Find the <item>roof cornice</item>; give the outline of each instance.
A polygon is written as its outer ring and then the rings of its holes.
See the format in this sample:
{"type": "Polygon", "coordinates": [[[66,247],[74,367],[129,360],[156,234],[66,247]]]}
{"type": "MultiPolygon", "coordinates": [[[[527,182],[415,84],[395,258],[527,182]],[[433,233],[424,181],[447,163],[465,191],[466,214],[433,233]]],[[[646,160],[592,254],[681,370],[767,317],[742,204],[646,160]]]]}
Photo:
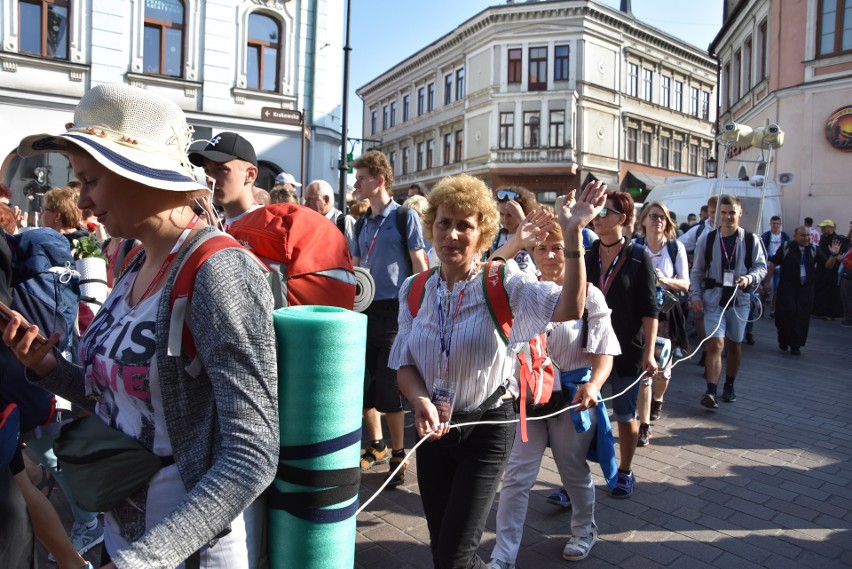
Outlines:
{"type": "Polygon", "coordinates": [[[356,90],[359,96],[379,90],[460,45],[470,38],[485,32],[490,26],[522,21],[549,23],[552,19],[578,16],[612,28],[630,37],[665,50],[695,64],[715,70],[716,62],[705,52],[678,39],[663,31],[638,21],[623,13],[594,2],[552,1],[530,4],[509,4],[489,7],[460,25],[454,30],[436,40],[356,90]]]}

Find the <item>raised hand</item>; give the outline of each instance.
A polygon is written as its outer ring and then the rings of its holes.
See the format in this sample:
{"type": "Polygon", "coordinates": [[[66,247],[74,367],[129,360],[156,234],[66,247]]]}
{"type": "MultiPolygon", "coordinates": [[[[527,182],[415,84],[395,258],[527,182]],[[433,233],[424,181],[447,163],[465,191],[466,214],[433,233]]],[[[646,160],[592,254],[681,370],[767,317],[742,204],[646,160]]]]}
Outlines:
{"type": "Polygon", "coordinates": [[[546,210],[542,209],[537,209],[530,212],[519,224],[514,236],[521,241],[524,248],[532,249],[537,243],[546,239],[547,233],[554,219],[554,215],[546,210]]]}
{"type": "Polygon", "coordinates": [[[579,197],[575,201],[576,189],[557,201],[556,207],[563,230],[571,228],[582,228],[589,224],[605,205],[607,184],[597,180],[588,183],[583,189],[579,197]]]}
{"type": "Polygon", "coordinates": [[[840,252],[841,248],[841,243],[839,239],[834,239],[830,245],[829,246],[829,250],[833,255],[837,255],[840,252]]]}

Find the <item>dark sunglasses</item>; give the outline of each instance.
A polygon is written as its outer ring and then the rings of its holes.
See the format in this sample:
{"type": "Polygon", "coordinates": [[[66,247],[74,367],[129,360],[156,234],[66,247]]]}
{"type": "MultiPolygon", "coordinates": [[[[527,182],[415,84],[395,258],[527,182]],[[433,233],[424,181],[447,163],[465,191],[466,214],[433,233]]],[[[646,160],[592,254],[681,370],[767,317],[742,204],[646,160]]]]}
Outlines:
{"type": "Polygon", "coordinates": [[[657,214],[652,213],[647,216],[653,221],[663,221],[666,219],[664,215],[657,214]]]}
{"type": "Polygon", "coordinates": [[[599,211],[598,217],[602,218],[606,217],[609,213],[614,213],[618,215],[622,214],[623,213],[613,208],[604,207],[600,212],[599,211]]]}
{"type": "Polygon", "coordinates": [[[520,195],[516,192],[511,190],[507,190],[503,189],[497,191],[497,200],[500,202],[504,202],[512,200],[516,200],[520,195]]]}

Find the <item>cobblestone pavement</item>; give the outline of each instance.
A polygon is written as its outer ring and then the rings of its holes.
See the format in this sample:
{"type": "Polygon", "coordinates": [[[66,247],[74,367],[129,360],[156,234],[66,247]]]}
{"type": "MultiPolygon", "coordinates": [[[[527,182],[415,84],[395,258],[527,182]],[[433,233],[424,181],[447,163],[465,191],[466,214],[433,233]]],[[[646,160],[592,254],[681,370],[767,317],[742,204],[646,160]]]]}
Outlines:
{"type": "MultiPolygon", "coordinates": [[[[809,344],[798,358],[778,350],[773,322],[766,317],[755,325],[756,346],[744,346],[744,361],[737,382],[737,401],[710,412],[697,403],[704,389],[703,368],[688,360],[675,368],[661,420],[655,423],[651,445],[637,450],[634,467],[638,479],[634,497],[617,501],[608,496],[596,465],[597,504],[596,518],[601,538],[588,557],[577,565],[584,568],[641,569],[658,567],[691,569],[806,568],[828,569],[852,567],[852,415],[848,399],[852,377],[852,329],[841,328],[837,322],[812,320],[809,344]]],[[[381,493],[357,518],[356,569],[432,569],[428,535],[417,489],[416,468],[413,464],[403,487],[381,493]]],[[[570,513],[546,503],[545,496],[560,485],[553,461],[547,454],[532,494],[518,565],[521,569],[549,569],[574,564],[561,560],[561,551],[570,531],[570,513]]],[[[382,483],[386,466],[363,475],[361,501],[366,501],[382,483]]],[[[478,552],[487,562],[494,544],[496,501],[478,552]]],[[[60,490],[52,499],[69,530],[72,516],[60,490]]],[[[54,567],[39,546],[39,567],[54,567]]],[[[98,566],[99,546],[84,556],[98,566]]]]}
{"type": "MultiPolygon", "coordinates": [[[[638,483],[632,499],[612,500],[595,464],[597,500],[596,517],[601,539],[580,567],[637,569],[659,567],[693,569],[714,568],[741,569],[764,567],[776,569],[814,567],[819,569],[852,568],[852,415],[848,398],[852,381],[852,330],[833,322],[812,320],[809,342],[798,358],[778,350],[773,322],[767,316],[755,325],[756,346],[744,346],[744,361],[736,384],[738,400],[711,412],[698,404],[704,389],[703,368],[688,360],[675,368],[662,417],[654,426],[651,446],[638,449],[634,465],[638,483]]],[[[432,568],[427,532],[417,488],[416,466],[411,467],[404,486],[382,493],[357,519],[356,568],[432,568]]],[[[561,550],[570,532],[570,513],[544,502],[546,495],[560,485],[554,464],[548,453],[532,493],[518,565],[521,569],[548,569],[572,564],[561,559],[561,550]]],[[[386,466],[363,475],[361,498],[365,502],[382,483],[386,466]]],[[[496,501],[480,545],[479,555],[487,562],[494,544],[496,501]]]]}

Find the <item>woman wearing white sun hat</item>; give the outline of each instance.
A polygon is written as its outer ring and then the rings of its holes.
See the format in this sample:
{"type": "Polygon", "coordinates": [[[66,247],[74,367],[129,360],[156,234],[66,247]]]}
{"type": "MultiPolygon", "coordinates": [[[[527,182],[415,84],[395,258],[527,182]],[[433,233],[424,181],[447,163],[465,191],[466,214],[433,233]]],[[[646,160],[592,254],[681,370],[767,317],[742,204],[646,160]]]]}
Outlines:
{"type": "Polygon", "coordinates": [[[140,240],[145,251],[132,260],[81,342],[81,368],[54,356],[54,336],[44,345],[34,343],[35,326],[15,341],[21,320],[13,318],[2,337],[29,369],[29,379],[97,414],[104,422],[134,438],[155,455],[174,458],[174,463],[159,470],[148,483],[106,515],[106,547],[116,567],[174,567],[178,566],[253,567],[260,563],[264,509],[258,498],[274,477],[278,453],[277,375],[272,317],[272,297],[260,266],[244,252],[231,248],[214,253],[197,271],[187,323],[203,369],[193,378],[187,357],[169,352],[170,296],[178,266],[196,242],[217,230],[193,210],[209,193],[186,157],[192,134],[183,113],[174,103],[141,89],[123,85],[100,85],[88,91],[75,109],[74,120],[60,136],[36,135],[22,139],[18,152],[24,156],[48,152],[66,153],[82,186],[79,207],[91,209],[112,236],[140,240]]]}

